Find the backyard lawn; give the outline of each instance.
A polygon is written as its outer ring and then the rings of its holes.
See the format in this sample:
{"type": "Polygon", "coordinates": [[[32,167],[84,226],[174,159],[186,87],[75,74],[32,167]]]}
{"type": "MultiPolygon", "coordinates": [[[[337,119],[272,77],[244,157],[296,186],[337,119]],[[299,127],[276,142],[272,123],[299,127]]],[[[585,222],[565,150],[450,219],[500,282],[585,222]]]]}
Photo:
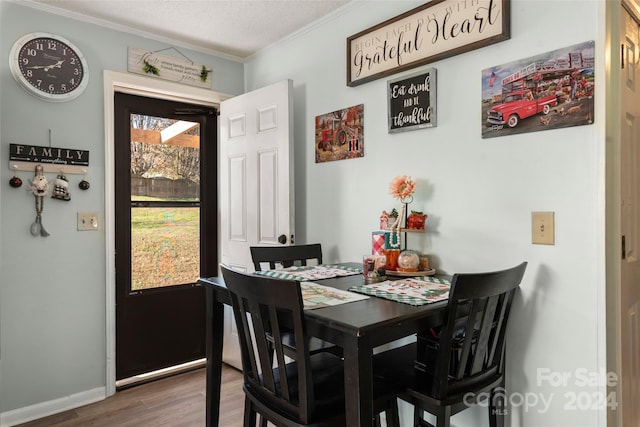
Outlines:
{"type": "Polygon", "coordinates": [[[145,289],[180,284],[193,283],[198,279],[200,270],[200,220],[198,207],[164,207],[160,208],[135,208],[131,209],[132,283],[132,290],[145,289]]]}

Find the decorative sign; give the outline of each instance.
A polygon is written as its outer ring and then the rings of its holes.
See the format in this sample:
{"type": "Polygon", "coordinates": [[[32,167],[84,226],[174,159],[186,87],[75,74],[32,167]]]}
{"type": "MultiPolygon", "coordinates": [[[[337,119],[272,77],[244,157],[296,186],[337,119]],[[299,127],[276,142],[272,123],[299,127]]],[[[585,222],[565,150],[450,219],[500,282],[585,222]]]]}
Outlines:
{"type": "Polygon", "coordinates": [[[183,60],[179,58],[163,55],[143,49],[135,48],[128,48],[128,71],[134,73],[151,76],[166,80],[209,89],[212,87],[212,80],[210,77],[211,70],[207,69],[205,65],[195,63],[189,60],[183,60]]]}
{"type": "Polygon", "coordinates": [[[376,79],[410,69],[505,40],[510,38],[510,0],[433,0],[425,4],[347,38],[347,86],[355,86],[376,79]]]}
{"type": "Polygon", "coordinates": [[[36,163],[60,165],[89,166],[89,151],[85,150],[36,146],[17,144],[10,144],[10,161],[14,161],[36,163]]]}
{"type": "Polygon", "coordinates": [[[426,72],[388,81],[389,123],[389,133],[394,133],[436,126],[436,68],[430,68],[426,72]]]}
{"type": "Polygon", "coordinates": [[[594,122],[594,99],[596,80],[594,69],[595,61],[595,41],[588,41],[582,43],[558,49],[538,55],[495,66],[482,71],[482,93],[481,106],[482,138],[487,138],[591,124],[594,122]]]}
{"type": "Polygon", "coordinates": [[[315,151],[316,163],[355,158],[364,156],[363,120],[364,110],[364,105],[360,104],[343,109],[320,115],[315,117],[315,151]]]}

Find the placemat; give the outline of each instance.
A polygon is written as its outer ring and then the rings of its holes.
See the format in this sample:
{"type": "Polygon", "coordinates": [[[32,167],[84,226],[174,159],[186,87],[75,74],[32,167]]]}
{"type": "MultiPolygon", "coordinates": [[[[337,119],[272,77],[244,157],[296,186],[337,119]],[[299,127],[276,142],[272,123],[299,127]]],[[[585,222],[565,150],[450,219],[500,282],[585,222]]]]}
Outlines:
{"type": "Polygon", "coordinates": [[[349,288],[349,291],[370,295],[383,298],[402,303],[418,306],[448,299],[450,286],[449,280],[428,276],[396,280],[389,280],[377,283],[364,285],[356,285],[349,288]]]}
{"type": "Polygon", "coordinates": [[[336,277],[353,275],[362,273],[361,267],[348,267],[340,265],[321,264],[316,266],[296,266],[279,269],[260,271],[256,271],[255,274],[282,279],[302,281],[318,280],[336,277]]]}
{"type": "Polygon", "coordinates": [[[368,296],[346,291],[312,282],[304,282],[300,284],[304,307],[304,309],[313,309],[353,302],[371,298],[368,296]]]}

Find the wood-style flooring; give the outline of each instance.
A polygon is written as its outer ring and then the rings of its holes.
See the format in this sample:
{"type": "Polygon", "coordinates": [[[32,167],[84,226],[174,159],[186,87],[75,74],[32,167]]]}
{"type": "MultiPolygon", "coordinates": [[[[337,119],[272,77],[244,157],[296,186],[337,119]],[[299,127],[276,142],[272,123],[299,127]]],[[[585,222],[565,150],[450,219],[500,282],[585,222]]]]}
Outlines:
{"type": "MultiPolygon", "coordinates": [[[[130,388],[118,392],[105,400],[22,424],[19,427],[83,427],[87,426],[106,427],[140,427],[155,426],[178,427],[199,427],[205,425],[205,367],[130,388]]],[[[242,389],[242,372],[223,364],[220,411],[220,425],[227,427],[242,427],[244,396],[242,389]]]]}

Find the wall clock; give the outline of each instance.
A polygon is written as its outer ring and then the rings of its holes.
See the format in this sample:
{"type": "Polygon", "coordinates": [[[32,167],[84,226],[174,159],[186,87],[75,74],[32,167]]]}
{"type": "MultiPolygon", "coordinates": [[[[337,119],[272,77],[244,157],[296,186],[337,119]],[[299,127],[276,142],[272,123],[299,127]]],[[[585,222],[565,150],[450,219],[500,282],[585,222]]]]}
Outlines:
{"type": "Polygon", "coordinates": [[[58,102],[72,100],[81,94],[87,86],[89,74],[87,63],[81,51],[70,41],[60,36],[47,33],[30,33],[23,36],[14,43],[10,53],[10,68],[14,77],[20,85],[30,93],[42,99],[58,102]]]}

